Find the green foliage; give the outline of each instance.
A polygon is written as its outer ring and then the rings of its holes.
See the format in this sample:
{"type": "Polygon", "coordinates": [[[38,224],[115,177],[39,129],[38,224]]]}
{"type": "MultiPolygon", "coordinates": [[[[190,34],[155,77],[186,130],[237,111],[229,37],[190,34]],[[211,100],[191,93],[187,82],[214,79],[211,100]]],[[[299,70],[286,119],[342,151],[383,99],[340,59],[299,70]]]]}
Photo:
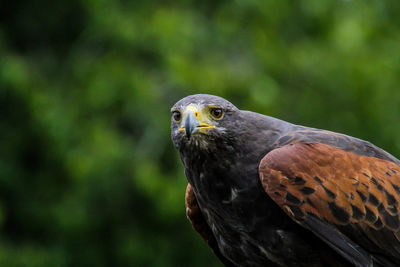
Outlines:
{"type": "Polygon", "coordinates": [[[342,132],[369,140],[396,155],[400,156],[400,89],[400,1],[308,1],[261,1],[256,0],[216,1],[48,1],[28,1],[19,0],[5,2],[0,11],[0,240],[0,266],[221,266],[186,220],[183,200],[186,183],[181,164],[169,138],[169,108],[180,98],[192,93],[211,93],[226,97],[239,107],[275,116],[295,123],[342,132]]]}

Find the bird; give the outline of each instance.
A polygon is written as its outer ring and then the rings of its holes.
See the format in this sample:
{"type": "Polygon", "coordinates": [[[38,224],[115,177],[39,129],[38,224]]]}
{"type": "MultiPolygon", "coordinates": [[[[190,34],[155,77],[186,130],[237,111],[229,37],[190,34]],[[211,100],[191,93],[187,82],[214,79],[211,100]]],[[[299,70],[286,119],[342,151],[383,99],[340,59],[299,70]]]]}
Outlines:
{"type": "Polygon", "coordinates": [[[206,94],[194,94],[179,100],[171,109],[171,135],[172,141],[180,156],[188,183],[185,195],[186,214],[193,227],[207,243],[214,253],[225,266],[288,266],[292,267],[329,266],[352,266],[363,267],[382,266],[389,267],[400,266],[400,221],[399,217],[400,189],[400,161],[389,153],[367,141],[336,132],[297,125],[272,117],[249,111],[241,110],[224,98],[206,94]]]}

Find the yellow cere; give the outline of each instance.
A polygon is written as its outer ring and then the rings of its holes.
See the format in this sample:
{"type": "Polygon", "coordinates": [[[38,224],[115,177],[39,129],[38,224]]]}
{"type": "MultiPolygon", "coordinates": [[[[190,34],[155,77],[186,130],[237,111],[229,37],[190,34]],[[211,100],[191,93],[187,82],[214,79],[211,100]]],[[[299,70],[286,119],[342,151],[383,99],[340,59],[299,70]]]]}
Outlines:
{"type": "MultiPolygon", "coordinates": [[[[209,114],[209,107],[200,107],[197,105],[190,104],[192,105],[187,106],[183,113],[183,118],[182,122],[184,123],[185,120],[189,112],[193,112],[194,116],[198,120],[199,124],[198,128],[200,133],[205,133],[207,132],[203,130],[207,130],[215,128],[215,125],[212,125],[209,114]]],[[[185,128],[183,124],[179,129],[179,131],[185,131],[185,128]]]]}

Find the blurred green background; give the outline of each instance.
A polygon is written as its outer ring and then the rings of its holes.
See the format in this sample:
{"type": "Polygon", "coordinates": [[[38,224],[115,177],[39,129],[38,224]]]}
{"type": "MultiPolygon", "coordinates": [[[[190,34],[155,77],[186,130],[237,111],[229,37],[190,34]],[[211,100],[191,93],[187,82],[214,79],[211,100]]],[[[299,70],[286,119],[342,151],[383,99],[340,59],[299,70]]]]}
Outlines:
{"type": "Polygon", "coordinates": [[[296,123],[341,132],[368,140],[400,157],[400,1],[335,1],[321,0],[279,1],[247,0],[225,1],[124,1],[80,0],[58,1],[43,0],[33,1],[14,0],[1,2],[0,10],[0,266],[221,266],[186,220],[183,200],[186,182],[178,156],[171,143],[169,134],[170,108],[180,98],[193,93],[211,93],[225,97],[240,108],[256,111],[296,123]]]}

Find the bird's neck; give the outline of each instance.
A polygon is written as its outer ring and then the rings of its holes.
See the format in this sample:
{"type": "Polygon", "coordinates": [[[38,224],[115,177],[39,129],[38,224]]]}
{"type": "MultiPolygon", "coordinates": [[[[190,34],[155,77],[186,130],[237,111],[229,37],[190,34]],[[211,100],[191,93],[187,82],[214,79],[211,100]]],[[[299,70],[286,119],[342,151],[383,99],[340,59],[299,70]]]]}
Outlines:
{"type": "Polygon", "coordinates": [[[208,194],[210,197],[215,196],[231,196],[233,190],[244,192],[255,190],[260,188],[260,184],[258,172],[259,163],[266,154],[275,148],[277,139],[290,129],[292,125],[276,119],[258,114],[249,112],[245,112],[241,115],[245,117],[241,121],[249,123],[237,125],[236,129],[238,134],[227,139],[220,140],[214,144],[208,149],[199,149],[199,147],[184,148],[180,151],[185,170],[189,183],[193,186],[194,190],[202,194],[208,194]],[[251,119],[245,119],[248,115],[251,119]],[[250,123],[256,121],[260,123],[250,123]]]}
{"type": "Polygon", "coordinates": [[[223,146],[217,151],[202,151],[192,152],[186,155],[182,155],[182,159],[185,167],[186,176],[189,182],[198,194],[208,198],[208,202],[215,198],[216,201],[220,201],[220,199],[225,199],[229,200],[232,196],[232,191],[245,193],[246,191],[250,192],[259,186],[258,169],[258,163],[261,159],[263,154],[265,155],[268,151],[268,146],[255,146],[254,151],[248,151],[240,147],[236,147],[234,143],[227,146],[223,146]]]}

